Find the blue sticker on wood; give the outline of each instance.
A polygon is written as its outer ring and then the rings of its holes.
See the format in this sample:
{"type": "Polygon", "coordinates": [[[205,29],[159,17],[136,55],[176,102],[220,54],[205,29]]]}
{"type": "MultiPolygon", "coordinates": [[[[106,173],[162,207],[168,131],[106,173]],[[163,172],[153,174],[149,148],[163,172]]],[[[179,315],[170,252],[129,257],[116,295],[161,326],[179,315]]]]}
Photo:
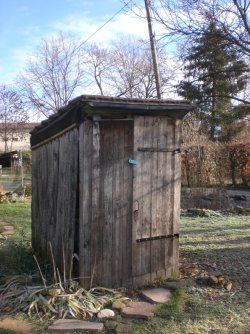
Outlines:
{"type": "Polygon", "coordinates": [[[129,159],[129,161],[128,161],[130,164],[137,165],[139,161],[137,160],[129,159]]]}

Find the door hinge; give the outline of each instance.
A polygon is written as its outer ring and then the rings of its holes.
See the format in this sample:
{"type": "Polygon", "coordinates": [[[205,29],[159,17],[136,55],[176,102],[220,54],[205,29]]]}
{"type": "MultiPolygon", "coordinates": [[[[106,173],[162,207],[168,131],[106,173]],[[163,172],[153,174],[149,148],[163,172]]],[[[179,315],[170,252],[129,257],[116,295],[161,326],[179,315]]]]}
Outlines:
{"type": "Polygon", "coordinates": [[[164,239],[170,239],[179,238],[179,234],[175,234],[171,235],[165,235],[152,237],[148,237],[139,239],[136,239],[137,244],[138,243],[148,241],[150,241],[164,239]]]}

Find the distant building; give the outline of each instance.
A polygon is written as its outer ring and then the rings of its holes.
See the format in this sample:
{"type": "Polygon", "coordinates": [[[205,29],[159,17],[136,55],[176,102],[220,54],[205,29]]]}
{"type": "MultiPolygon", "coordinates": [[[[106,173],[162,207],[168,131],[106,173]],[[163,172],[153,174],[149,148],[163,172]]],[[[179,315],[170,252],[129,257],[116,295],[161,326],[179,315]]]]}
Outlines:
{"type": "Polygon", "coordinates": [[[0,122],[0,152],[9,152],[22,150],[26,150],[30,149],[30,132],[33,128],[39,124],[40,123],[8,123],[0,122]]]}

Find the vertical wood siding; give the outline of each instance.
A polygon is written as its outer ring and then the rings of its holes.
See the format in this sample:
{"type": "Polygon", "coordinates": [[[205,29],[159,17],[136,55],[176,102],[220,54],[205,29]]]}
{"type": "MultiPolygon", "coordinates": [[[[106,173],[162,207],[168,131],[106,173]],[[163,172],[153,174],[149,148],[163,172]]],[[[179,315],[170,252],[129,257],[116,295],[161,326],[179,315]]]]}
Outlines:
{"type": "Polygon", "coordinates": [[[178,274],[178,239],[172,236],[179,234],[180,184],[180,154],[174,150],[180,147],[180,121],[165,117],[135,116],[134,120],[114,121],[101,121],[86,120],[79,125],[79,129],[75,128],[33,150],[33,169],[32,240],[35,250],[44,256],[50,257],[49,242],[52,243],[56,264],[62,269],[65,261],[67,275],[69,274],[72,256],[75,251],[79,253],[79,272],[80,282],[85,288],[95,284],[112,287],[144,283],[157,277],[170,277],[178,274]],[[129,158],[139,161],[134,165],[129,163],[129,158]]]}
{"type": "Polygon", "coordinates": [[[178,194],[180,185],[180,172],[179,168],[180,160],[179,154],[174,149],[180,147],[180,129],[178,121],[172,120],[165,117],[144,117],[140,116],[135,118],[134,133],[134,156],[139,162],[134,168],[133,201],[133,275],[139,277],[147,275],[149,280],[158,275],[171,275],[178,270],[178,264],[173,264],[178,259],[175,254],[178,240],[170,237],[178,233],[180,199],[178,194]],[[167,152],[167,150],[173,150],[173,152],[167,152]]]}
{"type": "Polygon", "coordinates": [[[88,286],[93,282],[107,286],[119,286],[131,276],[131,225],[132,181],[132,169],[127,160],[132,157],[133,149],[133,123],[129,121],[114,121],[107,122],[85,122],[80,128],[80,164],[84,167],[80,167],[80,211],[80,247],[79,251],[80,257],[80,272],[81,282],[84,286],[88,286]]]}
{"type": "Polygon", "coordinates": [[[48,258],[50,257],[49,242],[51,242],[56,264],[62,270],[69,274],[71,264],[71,260],[74,250],[74,231],[76,215],[77,187],[78,163],[78,130],[76,128],[71,131],[67,132],[63,136],[33,150],[32,158],[33,170],[32,185],[33,189],[32,212],[32,240],[34,248],[37,252],[48,258]]]}

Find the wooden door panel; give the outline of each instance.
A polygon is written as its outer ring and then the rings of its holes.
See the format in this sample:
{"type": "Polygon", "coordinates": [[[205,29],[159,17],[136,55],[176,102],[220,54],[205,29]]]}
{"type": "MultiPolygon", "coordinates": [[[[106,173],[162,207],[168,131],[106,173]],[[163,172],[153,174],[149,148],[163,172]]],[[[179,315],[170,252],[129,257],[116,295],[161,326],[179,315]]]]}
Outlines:
{"type": "Polygon", "coordinates": [[[174,229],[173,227],[175,216],[173,212],[175,196],[175,166],[179,156],[177,149],[180,143],[177,137],[176,125],[176,121],[163,117],[141,117],[135,118],[134,124],[134,159],[138,160],[138,164],[134,166],[133,191],[133,262],[134,260],[133,271],[134,275],[141,275],[164,268],[166,249],[170,244],[167,240],[173,233],[174,229]]]}

